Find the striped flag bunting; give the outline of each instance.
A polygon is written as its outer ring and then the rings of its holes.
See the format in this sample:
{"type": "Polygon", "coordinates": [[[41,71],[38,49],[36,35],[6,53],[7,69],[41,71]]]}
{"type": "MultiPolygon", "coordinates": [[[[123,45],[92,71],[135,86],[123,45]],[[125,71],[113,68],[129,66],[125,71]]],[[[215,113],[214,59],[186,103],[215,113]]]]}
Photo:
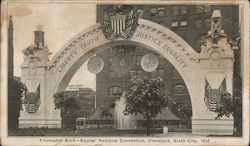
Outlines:
{"type": "Polygon", "coordinates": [[[226,84],[225,77],[218,89],[212,89],[207,80],[208,79],[204,79],[206,80],[205,91],[205,96],[204,100],[206,105],[210,111],[216,111],[218,102],[220,101],[220,95],[224,89],[225,91],[226,89],[226,84]]]}
{"type": "Polygon", "coordinates": [[[25,97],[24,104],[27,112],[29,113],[33,113],[37,112],[38,109],[40,105],[40,83],[36,91],[37,92],[28,92],[25,97]]]}

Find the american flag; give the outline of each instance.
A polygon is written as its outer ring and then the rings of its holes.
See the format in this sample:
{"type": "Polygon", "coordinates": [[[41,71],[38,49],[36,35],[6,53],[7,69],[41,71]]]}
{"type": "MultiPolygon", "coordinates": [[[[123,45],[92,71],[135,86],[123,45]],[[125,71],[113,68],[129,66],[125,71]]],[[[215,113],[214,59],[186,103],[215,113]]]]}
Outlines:
{"type": "Polygon", "coordinates": [[[220,101],[220,95],[223,90],[226,90],[226,84],[225,77],[218,89],[212,89],[207,80],[208,79],[204,79],[206,80],[205,91],[205,97],[204,99],[205,103],[210,111],[216,111],[218,102],[220,101]]]}
{"type": "Polygon", "coordinates": [[[24,103],[25,103],[26,111],[29,113],[35,113],[38,109],[40,105],[40,83],[35,93],[33,92],[27,92],[26,97],[24,103]]]}

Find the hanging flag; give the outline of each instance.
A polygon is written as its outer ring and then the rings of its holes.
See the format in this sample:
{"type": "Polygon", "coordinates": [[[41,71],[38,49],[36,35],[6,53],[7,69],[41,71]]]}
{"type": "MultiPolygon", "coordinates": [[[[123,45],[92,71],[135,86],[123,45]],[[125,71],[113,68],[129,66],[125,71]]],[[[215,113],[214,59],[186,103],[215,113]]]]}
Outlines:
{"type": "Polygon", "coordinates": [[[24,100],[24,104],[27,112],[30,113],[35,113],[38,109],[40,105],[40,83],[36,91],[37,92],[27,92],[27,93],[24,100]]]}
{"type": "Polygon", "coordinates": [[[206,80],[205,87],[205,96],[204,100],[206,105],[210,111],[216,111],[218,102],[220,101],[222,91],[225,90],[226,90],[226,84],[225,77],[218,89],[212,89],[207,80],[208,79],[204,79],[206,80]]]}

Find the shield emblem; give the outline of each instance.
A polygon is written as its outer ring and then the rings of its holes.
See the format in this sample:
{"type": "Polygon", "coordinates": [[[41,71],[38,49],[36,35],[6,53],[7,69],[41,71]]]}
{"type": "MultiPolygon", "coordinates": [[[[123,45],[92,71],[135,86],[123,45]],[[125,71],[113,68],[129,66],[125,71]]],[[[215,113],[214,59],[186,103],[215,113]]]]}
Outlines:
{"type": "Polygon", "coordinates": [[[110,19],[111,27],[115,35],[119,35],[120,34],[125,30],[126,23],[125,19],[126,21],[126,15],[123,15],[117,14],[115,15],[110,17],[110,19]]]}
{"type": "Polygon", "coordinates": [[[101,21],[101,27],[103,32],[107,39],[112,40],[118,38],[118,37],[129,38],[131,37],[138,24],[139,13],[133,7],[129,6],[113,6],[115,7],[111,7],[107,10],[106,11],[103,18],[103,21],[101,21]]]}

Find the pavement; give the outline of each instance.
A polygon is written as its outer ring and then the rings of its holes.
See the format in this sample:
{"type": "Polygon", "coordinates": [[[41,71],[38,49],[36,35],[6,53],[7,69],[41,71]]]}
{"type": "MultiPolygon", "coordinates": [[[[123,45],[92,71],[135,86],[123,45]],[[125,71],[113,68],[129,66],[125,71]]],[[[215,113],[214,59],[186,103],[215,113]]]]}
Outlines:
{"type": "Polygon", "coordinates": [[[193,134],[190,132],[169,132],[167,133],[153,134],[153,136],[158,137],[205,137],[207,136],[193,134]]]}
{"type": "MultiPolygon", "coordinates": [[[[145,137],[146,135],[146,133],[145,132],[141,133],[134,133],[130,132],[120,133],[122,132],[112,130],[104,129],[99,130],[97,129],[93,130],[93,129],[91,130],[87,130],[75,131],[71,130],[67,131],[42,131],[24,132],[12,132],[8,135],[15,136],[96,136],[115,137],[119,136],[120,137],[132,137],[130,136],[137,137],[145,137]]],[[[154,132],[152,130],[151,136],[154,137],[194,137],[206,137],[204,136],[197,135],[190,133],[192,132],[170,132],[166,133],[154,132]]]]}

